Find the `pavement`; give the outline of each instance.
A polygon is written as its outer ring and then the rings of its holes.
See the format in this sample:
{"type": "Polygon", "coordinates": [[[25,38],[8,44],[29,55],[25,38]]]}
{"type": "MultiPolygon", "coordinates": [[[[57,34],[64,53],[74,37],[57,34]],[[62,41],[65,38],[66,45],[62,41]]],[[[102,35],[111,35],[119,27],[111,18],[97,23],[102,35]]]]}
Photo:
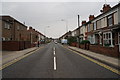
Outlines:
{"type": "Polygon", "coordinates": [[[79,53],[73,51],[68,48],[65,47],[59,44],[56,44],[52,42],[42,48],[35,51],[30,55],[25,57],[20,60],[19,60],[15,63],[8,66],[2,70],[2,74],[3,78],[116,78],[120,77],[120,74],[115,70],[109,66],[109,67],[106,65],[91,59],[84,56],[79,53]],[[96,62],[98,63],[95,63],[96,62]]]}
{"type": "Polygon", "coordinates": [[[113,57],[108,56],[97,53],[87,50],[86,50],[79,48],[70,46],[66,46],[69,47],[71,49],[81,53],[88,56],[96,59],[111,65],[116,67],[120,67],[120,64],[118,64],[120,61],[120,59],[113,57]]]}
{"type": "Polygon", "coordinates": [[[3,65],[17,58],[19,58],[19,57],[31,52],[39,48],[37,47],[32,47],[34,48],[30,48],[19,51],[2,51],[2,58],[1,56],[2,60],[2,65],[3,65]]]}

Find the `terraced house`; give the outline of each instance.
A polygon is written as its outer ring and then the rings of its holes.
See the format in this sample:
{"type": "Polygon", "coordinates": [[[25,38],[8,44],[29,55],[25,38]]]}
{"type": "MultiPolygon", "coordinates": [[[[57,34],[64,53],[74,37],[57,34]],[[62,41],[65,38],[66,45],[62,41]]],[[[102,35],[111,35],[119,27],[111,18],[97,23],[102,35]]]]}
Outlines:
{"type": "MultiPolygon", "coordinates": [[[[120,3],[119,3],[113,7],[112,6],[111,8],[109,4],[104,4],[102,10],[100,10],[101,14],[95,17],[94,15],[89,15],[89,20],[87,23],[84,19],[84,22],[83,20],[80,27],[72,31],[72,35],[71,36],[75,37],[76,35],[79,36],[80,42],[84,40],[88,40],[90,41],[90,45],[87,46],[87,49],[88,49],[95,52],[101,53],[106,55],[118,57],[120,54],[120,3]],[[78,33],[79,32],[81,33],[78,33]]],[[[82,44],[80,44],[80,48],[86,49],[82,44]]]]}
{"type": "Polygon", "coordinates": [[[5,50],[20,50],[36,46],[33,44],[38,41],[39,41],[40,37],[43,36],[42,34],[31,27],[30,27],[29,31],[27,28],[28,28],[25,24],[20,22],[14,18],[10,16],[0,16],[0,23],[2,31],[2,49],[5,50]]]}
{"type": "Polygon", "coordinates": [[[120,3],[115,6],[111,8],[110,5],[106,4],[103,5],[103,9],[101,11],[102,13],[96,17],[91,18],[93,19],[89,19],[89,20],[86,24],[86,33],[85,31],[86,36],[83,37],[87,37],[87,41],[88,39],[92,45],[90,45],[90,50],[101,53],[108,54],[106,55],[118,56],[120,51],[120,3]]]}
{"type": "Polygon", "coordinates": [[[2,22],[2,40],[5,41],[27,41],[27,37],[26,34],[28,34],[27,31],[27,26],[26,26],[15,19],[10,16],[1,16],[1,19],[0,19],[2,22]]]}

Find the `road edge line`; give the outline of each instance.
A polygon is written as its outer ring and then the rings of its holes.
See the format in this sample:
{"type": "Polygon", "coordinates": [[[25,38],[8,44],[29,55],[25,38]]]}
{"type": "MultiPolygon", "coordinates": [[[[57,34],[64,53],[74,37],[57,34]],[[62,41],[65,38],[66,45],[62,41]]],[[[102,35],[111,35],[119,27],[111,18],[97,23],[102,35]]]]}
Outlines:
{"type": "Polygon", "coordinates": [[[120,71],[105,64],[101,62],[90,57],[85,55],[86,54],[83,54],[71,49],[64,46],[61,46],[67,49],[68,50],[73,52],[86,59],[99,65],[106,69],[115,73],[119,75],[120,75],[120,71]]]}
{"type": "Polygon", "coordinates": [[[0,70],[2,70],[13,64],[17,62],[30,55],[34,53],[33,52],[37,51],[42,48],[44,47],[39,47],[41,48],[38,48],[34,50],[28,52],[16,58],[9,61],[1,66],[0,65],[0,70]]]}

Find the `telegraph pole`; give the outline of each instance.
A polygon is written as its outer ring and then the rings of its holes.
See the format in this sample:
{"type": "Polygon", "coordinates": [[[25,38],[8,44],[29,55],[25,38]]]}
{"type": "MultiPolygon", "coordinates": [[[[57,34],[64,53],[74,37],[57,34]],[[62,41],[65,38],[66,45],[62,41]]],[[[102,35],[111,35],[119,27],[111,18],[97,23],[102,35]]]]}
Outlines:
{"type": "Polygon", "coordinates": [[[78,46],[80,49],[80,40],[79,38],[80,34],[80,25],[79,21],[80,23],[79,18],[79,14],[78,16],[78,33],[79,31],[78,36],[78,46]]]}

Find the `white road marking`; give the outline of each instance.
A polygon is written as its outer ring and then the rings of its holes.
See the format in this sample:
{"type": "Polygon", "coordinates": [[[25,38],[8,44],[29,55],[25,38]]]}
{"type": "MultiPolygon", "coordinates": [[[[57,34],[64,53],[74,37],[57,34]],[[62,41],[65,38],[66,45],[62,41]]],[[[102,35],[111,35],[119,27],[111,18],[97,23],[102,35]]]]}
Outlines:
{"type": "Polygon", "coordinates": [[[55,52],[54,50],[54,54],[55,56],[55,52]]]}
{"type": "Polygon", "coordinates": [[[54,70],[56,70],[56,57],[54,57],[54,70]]]}
{"type": "Polygon", "coordinates": [[[53,49],[53,53],[55,56],[55,46],[53,49]]]}
{"type": "Polygon", "coordinates": [[[55,52],[55,47],[53,49],[55,52]]]}

